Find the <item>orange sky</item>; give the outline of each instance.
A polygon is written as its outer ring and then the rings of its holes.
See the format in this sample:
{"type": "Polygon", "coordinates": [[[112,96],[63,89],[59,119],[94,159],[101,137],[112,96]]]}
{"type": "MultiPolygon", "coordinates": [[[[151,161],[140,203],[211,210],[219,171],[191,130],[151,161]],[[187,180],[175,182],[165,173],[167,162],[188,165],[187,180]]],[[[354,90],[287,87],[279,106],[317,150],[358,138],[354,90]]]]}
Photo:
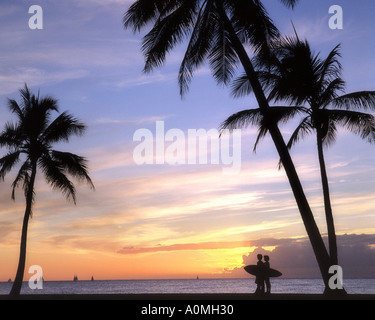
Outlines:
{"type": "MultiPolygon", "coordinates": [[[[88,190],[83,186],[78,188],[78,206],[66,202],[61,195],[50,190],[42,181],[38,180],[35,212],[29,226],[29,233],[27,266],[36,264],[42,266],[45,280],[71,280],[76,273],[82,279],[94,278],[101,279],[182,278],[231,276],[226,271],[243,266],[243,258],[260,245],[252,245],[252,240],[266,238],[281,238],[305,237],[305,232],[293,199],[288,190],[285,176],[273,168],[267,169],[272,163],[259,163],[254,160],[251,164],[245,164],[241,176],[226,176],[224,180],[215,168],[187,172],[176,168],[166,168],[163,174],[157,172],[120,179],[109,176],[103,180],[104,170],[92,170],[97,191],[88,190]],[[276,185],[278,190],[268,194],[267,188],[273,191],[276,185]]],[[[2,198],[8,209],[2,211],[1,261],[0,282],[13,277],[16,269],[23,208],[23,200],[20,192],[15,203],[10,200],[7,180],[2,185],[2,198]]],[[[374,194],[353,194],[340,197],[341,191],[337,190],[334,205],[340,213],[336,222],[338,233],[374,233],[374,228],[370,223],[372,209],[375,205],[374,194]]],[[[311,186],[309,190],[312,205],[323,233],[325,228],[319,196],[311,186]]],[[[316,169],[305,165],[302,169],[305,178],[313,186],[316,169]]]]}

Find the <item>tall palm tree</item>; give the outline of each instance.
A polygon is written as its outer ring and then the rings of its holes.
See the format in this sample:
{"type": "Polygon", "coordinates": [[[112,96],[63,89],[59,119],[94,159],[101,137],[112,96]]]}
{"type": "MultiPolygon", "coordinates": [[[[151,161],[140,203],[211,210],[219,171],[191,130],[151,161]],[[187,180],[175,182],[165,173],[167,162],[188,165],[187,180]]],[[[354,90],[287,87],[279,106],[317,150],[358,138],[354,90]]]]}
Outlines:
{"type": "MultiPolygon", "coordinates": [[[[137,32],[153,23],[152,29],[145,35],[142,48],[146,60],[144,71],[149,72],[165,63],[167,54],[178,44],[188,38],[188,45],[179,72],[180,91],[182,95],[187,91],[194,72],[202,65],[205,60],[209,61],[215,79],[220,83],[229,84],[240,61],[251,84],[260,109],[268,124],[268,128],[288,178],[304,224],[315,254],[326,287],[328,287],[330,262],[329,256],[318,228],[290,154],[276,121],[272,116],[269,104],[245,47],[251,45],[255,52],[267,52],[269,40],[279,37],[279,32],[268,15],[261,1],[257,0],[137,0],[128,10],[123,19],[125,29],[133,26],[133,31],[137,32]]],[[[293,7],[299,0],[281,0],[286,6],[293,7]]]]}
{"type": "MultiPolygon", "coordinates": [[[[375,91],[363,91],[344,94],[345,82],[342,78],[342,67],[339,61],[340,55],[340,45],[336,46],[325,59],[321,59],[319,55],[313,53],[307,41],[301,41],[296,33],[296,37],[287,37],[274,43],[271,56],[260,55],[253,60],[259,69],[258,74],[264,87],[270,95],[268,99],[276,102],[283,101],[297,106],[272,108],[276,118],[280,121],[286,121],[298,114],[302,115],[302,120],[292,134],[288,144],[289,149],[302,138],[315,131],[327,227],[331,265],[338,265],[337,243],[330,194],[328,179],[324,155],[324,148],[334,143],[337,133],[337,127],[340,126],[364,139],[371,143],[375,143],[375,119],[373,115],[359,111],[375,110],[375,91]],[[306,103],[309,107],[300,107],[306,103]]],[[[257,124],[260,128],[256,145],[267,132],[267,127],[262,123],[263,119],[259,115],[259,109],[243,111],[232,116],[223,123],[223,128],[233,128],[250,124],[257,124]]],[[[234,81],[233,92],[235,96],[239,96],[250,93],[252,89],[246,75],[234,81]]]]}
{"type": "Polygon", "coordinates": [[[86,181],[92,189],[94,186],[88,174],[86,159],[75,154],[57,151],[51,148],[53,144],[63,141],[68,142],[72,135],[82,135],[85,130],[85,125],[66,112],[61,113],[56,119],[51,122],[51,113],[59,111],[57,101],[49,96],[41,98],[31,93],[26,84],[24,88],[20,90],[21,103],[8,99],[8,108],[17,118],[17,123],[7,123],[3,131],[0,135],[0,146],[8,148],[8,153],[0,159],[0,179],[3,179],[18,163],[23,162],[12,184],[12,199],[15,199],[15,188],[22,187],[26,200],[26,207],[23,222],[20,249],[19,263],[14,283],[9,295],[16,296],[20,293],[25,268],[28,222],[32,215],[34,201],[36,176],[38,168],[43,172],[46,180],[53,188],[61,191],[66,197],[76,203],[76,190],[68,175],[80,181],[86,181]]]}

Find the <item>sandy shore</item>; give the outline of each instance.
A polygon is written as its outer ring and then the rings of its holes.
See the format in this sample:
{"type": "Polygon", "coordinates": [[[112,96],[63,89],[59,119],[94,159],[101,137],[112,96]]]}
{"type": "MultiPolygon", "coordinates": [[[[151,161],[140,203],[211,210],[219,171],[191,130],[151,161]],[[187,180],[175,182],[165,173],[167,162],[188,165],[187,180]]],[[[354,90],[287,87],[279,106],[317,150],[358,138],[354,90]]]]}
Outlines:
{"type": "MultiPolygon", "coordinates": [[[[340,300],[375,300],[375,295],[364,295],[356,294],[354,295],[348,294],[344,296],[331,296],[316,294],[274,294],[261,296],[253,294],[129,294],[87,295],[46,295],[48,294],[40,295],[34,294],[32,295],[22,295],[16,299],[23,300],[113,300],[136,301],[205,301],[238,301],[261,300],[340,300]]],[[[11,299],[8,295],[0,295],[0,300],[7,300],[11,299]]]]}

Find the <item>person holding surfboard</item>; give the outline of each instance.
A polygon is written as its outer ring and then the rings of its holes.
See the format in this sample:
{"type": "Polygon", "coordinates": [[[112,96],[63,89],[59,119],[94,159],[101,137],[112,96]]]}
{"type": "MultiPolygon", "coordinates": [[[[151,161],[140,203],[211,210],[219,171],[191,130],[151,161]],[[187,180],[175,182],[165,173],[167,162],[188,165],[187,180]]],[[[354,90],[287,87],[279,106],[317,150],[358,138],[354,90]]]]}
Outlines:
{"type": "Polygon", "coordinates": [[[265,263],[262,260],[262,254],[257,254],[258,261],[256,265],[248,265],[244,267],[244,270],[250,274],[256,277],[255,282],[257,284],[257,288],[255,292],[257,294],[265,294],[265,282],[266,284],[267,295],[271,293],[270,277],[279,277],[283,275],[280,271],[270,268],[269,260],[269,256],[264,256],[265,263]]]}
{"type": "Polygon", "coordinates": [[[264,264],[262,261],[262,254],[258,254],[257,256],[258,260],[257,265],[258,269],[258,273],[257,273],[255,282],[257,285],[256,293],[261,293],[262,295],[265,291],[264,286],[264,274],[263,270],[264,268],[264,264]]]}
{"type": "Polygon", "coordinates": [[[264,260],[265,262],[263,263],[264,267],[264,280],[266,288],[266,294],[270,294],[271,292],[271,286],[269,274],[270,272],[269,273],[270,268],[269,257],[268,255],[264,255],[264,260]]]}

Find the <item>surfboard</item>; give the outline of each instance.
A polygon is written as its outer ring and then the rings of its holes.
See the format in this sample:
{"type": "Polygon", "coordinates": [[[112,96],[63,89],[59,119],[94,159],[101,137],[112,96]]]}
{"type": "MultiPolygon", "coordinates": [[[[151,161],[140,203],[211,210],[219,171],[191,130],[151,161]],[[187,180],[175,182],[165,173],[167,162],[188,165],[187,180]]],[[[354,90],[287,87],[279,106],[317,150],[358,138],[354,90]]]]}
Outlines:
{"type": "Polygon", "coordinates": [[[266,273],[265,276],[272,277],[279,277],[283,274],[279,271],[271,268],[270,269],[266,269],[260,268],[256,265],[249,265],[244,267],[245,271],[252,275],[257,276],[264,272],[266,273]]]}

